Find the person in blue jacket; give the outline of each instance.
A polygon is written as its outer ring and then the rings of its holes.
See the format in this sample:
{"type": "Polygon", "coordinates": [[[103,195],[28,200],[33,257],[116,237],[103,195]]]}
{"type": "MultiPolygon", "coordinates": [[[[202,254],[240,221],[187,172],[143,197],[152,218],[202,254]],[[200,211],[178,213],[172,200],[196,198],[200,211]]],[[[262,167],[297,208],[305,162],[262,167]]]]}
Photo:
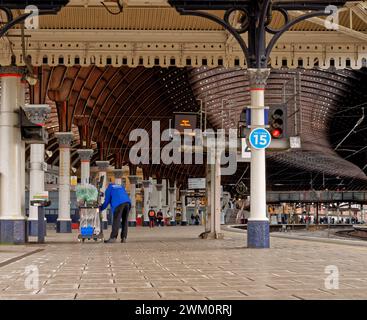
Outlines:
{"type": "Polygon", "coordinates": [[[122,243],[126,242],[128,230],[128,219],[129,213],[131,206],[131,201],[124,187],[124,186],[113,184],[111,182],[105,192],[105,198],[104,202],[100,208],[100,212],[106,209],[109,204],[111,207],[111,211],[113,216],[112,233],[111,231],[110,239],[105,241],[107,243],[111,243],[115,242],[118,236],[119,229],[120,225],[122,226],[121,237],[121,241],[122,243]]]}

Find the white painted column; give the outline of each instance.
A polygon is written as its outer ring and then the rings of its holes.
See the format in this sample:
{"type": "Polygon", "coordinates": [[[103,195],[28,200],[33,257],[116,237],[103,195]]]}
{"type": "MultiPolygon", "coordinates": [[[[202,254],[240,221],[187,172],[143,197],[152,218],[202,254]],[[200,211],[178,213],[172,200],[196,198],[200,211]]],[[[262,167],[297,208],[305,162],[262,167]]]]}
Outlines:
{"type": "MultiPolygon", "coordinates": [[[[255,248],[269,248],[269,221],[266,215],[266,168],[265,149],[259,149],[251,148],[251,203],[250,216],[247,227],[247,237],[248,247],[255,248]]],[[[264,127],[264,94],[266,82],[270,73],[270,69],[248,69],[250,80],[251,102],[251,122],[252,128],[260,127],[264,127]]]]}
{"type": "Polygon", "coordinates": [[[90,182],[90,161],[92,157],[94,151],[91,149],[79,149],[77,151],[81,160],[81,183],[82,185],[89,184],[90,182]]]}
{"type": "Polygon", "coordinates": [[[71,225],[70,206],[71,206],[70,197],[70,149],[73,138],[73,132],[59,132],[54,135],[57,137],[59,144],[59,205],[58,209],[57,230],[58,233],[72,233],[71,225]]]}
{"type": "Polygon", "coordinates": [[[172,187],[169,187],[169,209],[171,213],[172,216],[170,224],[172,225],[176,225],[176,186],[172,187]]]}
{"type": "Polygon", "coordinates": [[[123,175],[123,171],[124,173],[123,169],[114,169],[115,183],[117,185],[123,185],[123,180],[122,182],[123,175]]]}
{"type": "MultiPolygon", "coordinates": [[[[32,200],[34,195],[40,192],[45,191],[44,164],[45,146],[44,144],[30,144],[30,164],[29,197],[29,211],[28,228],[28,232],[30,236],[38,236],[38,208],[31,205],[30,201],[32,200]]],[[[44,126],[46,120],[51,112],[51,108],[47,105],[29,105],[24,106],[24,110],[29,120],[34,123],[44,126]]]]}
{"type": "Polygon", "coordinates": [[[182,206],[181,219],[181,224],[182,226],[186,226],[187,224],[187,218],[186,201],[186,197],[187,191],[185,190],[181,190],[181,202],[182,206]]]}
{"type": "MultiPolygon", "coordinates": [[[[26,211],[25,196],[25,189],[26,169],[26,161],[25,150],[26,146],[24,141],[21,140],[21,185],[22,194],[21,201],[21,209],[23,214],[25,215],[26,211]]],[[[25,92],[27,83],[25,80],[21,80],[18,92],[18,100],[19,106],[23,107],[24,109],[25,101],[25,92]]]]}
{"type": "Polygon", "coordinates": [[[14,67],[0,67],[0,88],[1,92],[0,103],[0,148],[1,152],[0,157],[0,243],[25,243],[27,239],[25,211],[22,212],[22,194],[25,192],[24,187],[25,182],[21,181],[25,176],[25,167],[22,163],[24,160],[24,144],[21,139],[21,134],[19,126],[19,117],[17,113],[19,106],[24,100],[19,101],[20,97],[17,90],[20,90],[21,70],[14,67]]]}
{"type": "Polygon", "coordinates": [[[157,192],[157,211],[160,210],[162,210],[162,193],[163,185],[161,184],[157,184],[155,185],[157,192]]]}
{"type": "Polygon", "coordinates": [[[213,196],[212,183],[212,171],[213,167],[211,164],[207,164],[206,169],[206,180],[207,178],[206,191],[207,203],[206,207],[205,224],[205,233],[209,234],[211,232],[212,228],[212,222],[211,220],[212,214],[211,215],[212,210],[212,200],[213,196]]]}
{"type": "Polygon", "coordinates": [[[144,217],[143,226],[149,226],[149,221],[148,212],[150,208],[150,189],[151,181],[149,180],[143,180],[142,182],[143,186],[144,196],[144,217]]]}
{"type": "Polygon", "coordinates": [[[210,207],[210,237],[212,237],[214,233],[215,228],[215,224],[216,204],[216,195],[215,172],[216,165],[214,164],[209,164],[210,168],[210,187],[211,193],[210,198],[211,202],[210,207]]]}
{"type": "MultiPolygon", "coordinates": [[[[103,185],[101,189],[101,192],[105,193],[105,189],[106,190],[108,185],[107,176],[107,172],[109,165],[109,161],[96,161],[96,165],[97,165],[99,171],[98,174],[98,182],[102,176],[103,178],[104,176],[103,185]]],[[[104,210],[102,213],[102,225],[104,230],[108,229],[108,223],[107,214],[107,210],[104,210]]],[[[101,200],[102,202],[104,201],[104,197],[103,196],[101,200]]]]}
{"type": "Polygon", "coordinates": [[[214,239],[221,239],[223,238],[223,234],[221,232],[221,174],[220,157],[217,156],[216,162],[214,166],[214,175],[213,173],[214,179],[214,183],[212,183],[214,186],[214,196],[213,227],[212,232],[214,233],[213,235],[214,239]]]}
{"type": "MultiPolygon", "coordinates": [[[[29,200],[31,200],[35,194],[44,191],[45,187],[44,186],[44,174],[43,167],[45,148],[44,144],[31,144],[30,149],[31,147],[30,154],[30,181],[29,200]]],[[[29,230],[29,234],[35,236],[39,233],[36,230],[33,235],[32,229],[34,229],[32,225],[38,226],[38,208],[34,207],[29,204],[29,222],[30,226],[29,230]]]]}
{"type": "Polygon", "coordinates": [[[136,226],[136,185],[138,182],[138,177],[136,176],[129,176],[130,188],[130,192],[131,208],[129,216],[129,220],[128,222],[129,226],[134,227],[136,226]]]}

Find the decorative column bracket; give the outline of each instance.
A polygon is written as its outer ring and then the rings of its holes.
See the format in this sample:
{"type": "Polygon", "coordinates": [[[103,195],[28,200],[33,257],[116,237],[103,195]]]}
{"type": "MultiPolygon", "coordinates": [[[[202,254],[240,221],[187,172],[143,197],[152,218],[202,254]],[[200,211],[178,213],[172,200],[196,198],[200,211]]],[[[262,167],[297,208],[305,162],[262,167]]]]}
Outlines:
{"type": "MultiPolygon", "coordinates": [[[[238,42],[244,54],[248,68],[267,68],[269,60],[270,54],[276,43],[283,34],[298,23],[307,19],[315,17],[326,16],[329,14],[325,9],[327,4],[322,1],[306,1],[277,3],[273,4],[271,0],[262,0],[257,1],[247,0],[218,1],[206,0],[201,1],[193,0],[168,0],[168,3],[178,11],[182,15],[187,15],[196,16],[208,19],[220,25],[228,31],[238,42]],[[270,26],[275,11],[279,12],[283,17],[285,22],[279,29],[272,29],[270,26]],[[240,27],[234,27],[230,21],[231,14],[238,12],[242,15],[240,21],[240,27]],[[312,11],[304,14],[293,19],[290,19],[289,11],[294,10],[312,11]],[[206,12],[212,10],[224,10],[226,14],[221,18],[208,12],[206,12]],[[266,33],[273,34],[272,40],[266,45],[266,33]],[[242,35],[247,32],[248,46],[242,35]]],[[[344,5],[346,1],[328,1],[336,6],[340,6],[344,5]]]]}

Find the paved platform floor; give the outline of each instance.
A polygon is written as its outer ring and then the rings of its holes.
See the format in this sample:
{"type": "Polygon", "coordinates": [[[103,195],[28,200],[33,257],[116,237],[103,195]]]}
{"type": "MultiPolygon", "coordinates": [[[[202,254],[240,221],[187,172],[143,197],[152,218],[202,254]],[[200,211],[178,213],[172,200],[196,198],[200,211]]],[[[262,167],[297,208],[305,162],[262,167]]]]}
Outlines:
{"type": "Polygon", "coordinates": [[[245,235],[226,231],[224,240],[202,240],[197,237],[204,229],[200,226],[188,226],[186,227],[165,227],[150,229],[140,227],[129,229],[128,243],[107,244],[90,242],[82,244],[76,241],[77,233],[61,235],[49,230],[46,245],[30,244],[23,246],[14,246],[0,245],[0,299],[180,299],[192,299],[196,300],[215,299],[367,299],[367,247],[277,238],[271,238],[271,249],[247,249],[245,235]],[[326,289],[324,280],[330,275],[324,271],[329,266],[337,266],[339,273],[339,289],[326,289]]]}

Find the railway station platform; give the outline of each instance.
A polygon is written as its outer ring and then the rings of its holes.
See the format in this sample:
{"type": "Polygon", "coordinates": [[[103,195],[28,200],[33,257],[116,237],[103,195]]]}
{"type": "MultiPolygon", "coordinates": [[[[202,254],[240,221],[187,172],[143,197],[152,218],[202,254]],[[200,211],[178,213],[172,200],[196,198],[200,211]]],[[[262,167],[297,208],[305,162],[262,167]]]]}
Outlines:
{"type": "Polygon", "coordinates": [[[310,299],[367,299],[367,247],[329,243],[321,241],[309,242],[295,239],[271,237],[271,249],[259,250],[245,247],[245,233],[224,231],[225,237],[219,241],[212,241],[197,239],[203,228],[196,226],[170,227],[149,229],[143,228],[130,228],[128,242],[109,244],[89,242],[78,243],[76,233],[58,235],[49,229],[46,245],[33,244],[13,246],[1,245],[0,250],[0,299],[28,299],[37,300],[50,299],[179,300],[187,300],[238,299],[242,300],[277,299],[297,300],[310,299]],[[338,289],[328,289],[328,278],[332,269],[338,270],[338,289]]]}

